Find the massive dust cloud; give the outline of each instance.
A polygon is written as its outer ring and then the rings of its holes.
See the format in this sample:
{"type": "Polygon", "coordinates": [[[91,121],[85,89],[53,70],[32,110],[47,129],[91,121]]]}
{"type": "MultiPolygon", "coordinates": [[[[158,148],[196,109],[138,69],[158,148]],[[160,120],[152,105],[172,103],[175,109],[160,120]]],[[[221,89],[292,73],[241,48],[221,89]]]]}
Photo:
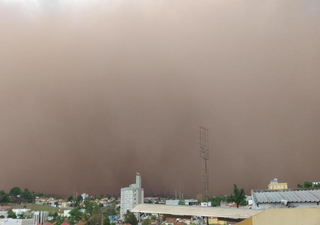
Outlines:
{"type": "Polygon", "coordinates": [[[126,0],[92,1],[36,1],[1,1],[0,6],[0,107],[0,144],[1,158],[0,169],[1,189],[7,190],[14,186],[25,187],[32,191],[68,195],[72,194],[74,189],[91,194],[118,194],[121,188],[134,182],[136,172],[140,172],[146,193],[174,193],[175,188],[190,196],[203,192],[203,163],[199,156],[199,124],[209,129],[210,153],[209,168],[210,194],[230,194],[234,183],[248,191],[253,188],[266,188],[269,180],[275,177],[293,187],[306,180],[319,180],[320,114],[320,3],[316,1],[182,1],[130,1],[126,0]]]}

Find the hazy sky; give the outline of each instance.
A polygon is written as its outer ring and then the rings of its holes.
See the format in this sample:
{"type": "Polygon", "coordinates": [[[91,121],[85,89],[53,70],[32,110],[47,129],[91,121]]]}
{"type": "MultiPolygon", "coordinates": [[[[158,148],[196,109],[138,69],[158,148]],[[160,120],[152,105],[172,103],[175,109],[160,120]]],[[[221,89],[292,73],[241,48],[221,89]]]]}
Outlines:
{"type": "Polygon", "coordinates": [[[208,127],[210,135],[210,194],[231,194],[233,182],[247,190],[266,188],[269,180],[275,177],[293,187],[306,180],[319,181],[320,131],[320,2],[316,0],[309,1],[279,0],[260,1],[252,0],[204,0],[200,1],[178,0],[141,1],[119,0],[98,1],[2,0],[0,7],[0,189],[8,190],[14,186],[26,187],[33,191],[68,195],[73,193],[73,189],[91,194],[119,193],[121,188],[135,181],[135,172],[141,172],[145,193],[180,190],[185,194],[194,195],[203,191],[203,163],[199,156],[199,125],[208,127]]]}

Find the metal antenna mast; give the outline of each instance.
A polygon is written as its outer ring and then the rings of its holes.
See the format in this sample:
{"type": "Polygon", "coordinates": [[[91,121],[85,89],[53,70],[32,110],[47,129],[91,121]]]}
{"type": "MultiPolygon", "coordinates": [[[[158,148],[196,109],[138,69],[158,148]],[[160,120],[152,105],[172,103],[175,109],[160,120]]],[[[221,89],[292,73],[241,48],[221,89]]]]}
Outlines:
{"type": "Polygon", "coordinates": [[[209,160],[209,146],[208,133],[208,129],[205,128],[200,126],[200,156],[204,161],[205,165],[204,172],[205,172],[204,177],[205,190],[205,194],[207,205],[208,203],[208,188],[209,184],[208,171],[207,161],[209,160]]]}

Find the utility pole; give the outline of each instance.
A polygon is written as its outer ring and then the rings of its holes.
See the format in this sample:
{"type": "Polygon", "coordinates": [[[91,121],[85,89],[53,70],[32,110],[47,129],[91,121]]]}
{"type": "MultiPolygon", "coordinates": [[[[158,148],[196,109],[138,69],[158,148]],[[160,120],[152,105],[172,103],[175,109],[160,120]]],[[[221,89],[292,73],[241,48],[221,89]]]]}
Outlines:
{"type": "MultiPolygon", "coordinates": [[[[205,128],[200,126],[200,159],[201,157],[204,161],[204,179],[205,193],[206,203],[208,207],[208,188],[209,184],[208,167],[208,162],[207,162],[209,159],[209,142],[208,133],[208,129],[205,128]]],[[[208,218],[207,216],[207,224],[209,225],[208,218]]]]}

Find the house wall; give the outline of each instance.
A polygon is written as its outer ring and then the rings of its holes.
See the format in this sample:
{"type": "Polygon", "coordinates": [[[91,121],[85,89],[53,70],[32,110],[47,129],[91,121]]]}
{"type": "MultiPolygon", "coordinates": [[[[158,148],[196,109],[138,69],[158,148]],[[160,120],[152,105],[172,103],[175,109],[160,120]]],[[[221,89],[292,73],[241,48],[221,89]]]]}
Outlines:
{"type": "Polygon", "coordinates": [[[253,223],[252,218],[248,218],[250,219],[247,219],[241,222],[237,223],[237,225],[253,225],[253,223]]]}
{"type": "Polygon", "coordinates": [[[276,225],[290,224],[294,225],[297,224],[315,225],[319,225],[320,223],[320,209],[316,208],[294,208],[290,209],[270,209],[266,210],[251,218],[241,222],[237,224],[240,225],[271,225],[269,224],[276,225]],[[250,223],[250,219],[252,220],[252,223],[250,223]]]}
{"type": "Polygon", "coordinates": [[[209,221],[209,225],[225,225],[226,223],[226,221],[220,219],[220,220],[217,218],[209,218],[208,223],[209,221]]]}
{"type": "Polygon", "coordinates": [[[288,189],[288,187],[287,183],[271,183],[268,185],[268,189],[274,190],[287,189],[288,189]]]}

